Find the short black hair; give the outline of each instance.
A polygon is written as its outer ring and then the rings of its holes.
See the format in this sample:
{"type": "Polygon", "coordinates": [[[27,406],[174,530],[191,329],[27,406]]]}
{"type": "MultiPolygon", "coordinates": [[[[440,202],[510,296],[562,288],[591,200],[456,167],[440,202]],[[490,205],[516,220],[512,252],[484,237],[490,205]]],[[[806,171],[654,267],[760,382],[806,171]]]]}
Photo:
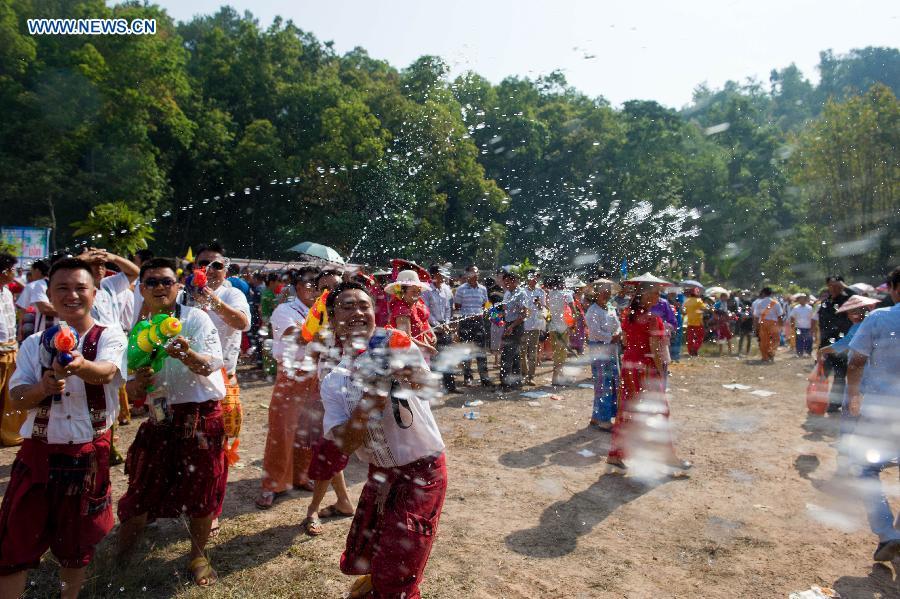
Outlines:
{"type": "Polygon", "coordinates": [[[361,283],[352,280],[339,283],[328,295],[326,299],[326,308],[329,318],[333,318],[334,314],[334,307],[337,297],[344,292],[351,290],[361,290],[368,296],[371,298],[367,288],[361,283]]]}
{"type": "Polygon", "coordinates": [[[143,263],[140,269],[139,280],[143,282],[144,275],[146,271],[153,269],[168,268],[177,276],[177,266],[174,260],[167,258],[159,257],[155,257],[143,263]]]}
{"type": "Polygon", "coordinates": [[[465,272],[468,273],[470,273],[478,268],[476,265],[472,264],[465,268],[465,272]]]}
{"type": "Polygon", "coordinates": [[[276,282],[281,280],[281,274],[277,272],[269,272],[265,277],[266,284],[267,283],[276,282]]]}
{"type": "Polygon", "coordinates": [[[227,271],[229,276],[235,276],[240,274],[241,270],[239,265],[234,263],[233,263],[228,266],[228,267],[227,271]]]}
{"type": "Polygon", "coordinates": [[[292,272],[292,284],[295,286],[307,279],[311,278],[314,283],[318,281],[321,271],[322,270],[315,266],[304,266],[292,272]]]}
{"type": "Polygon", "coordinates": [[[55,262],[49,271],[49,275],[48,280],[51,281],[54,274],[62,270],[83,270],[89,274],[93,281],[93,272],[89,263],[78,258],[69,257],[71,258],[64,258],[55,262]]]}
{"type": "Polygon", "coordinates": [[[344,273],[340,270],[331,268],[327,268],[319,271],[315,278],[316,285],[318,285],[319,281],[323,278],[327,276],[336,276],[340,279],[344,273]]]}
{"type": "Polygon", "coordinates": [[[16,257],[10,254],[6,253],[0,253],[0,271],[6,270],[11,267],[15,265],[18,261],[16,257]]]}
{"type": "Polygon", "coordinates": [[[50,265],[46,261],[42,260],[36,260],[31,264],[31,268],[40,271],[43,276],[47,276],[50,271],[50,265]]]}
{"type": "Polygon", "coordinates": [[[134,257],[139,258],[142,263],[149,260],[154,258],[154,253],[149,248],[143,248],[145,249],[140,249],[134,252],[134,257]]]}
{"type": "Polygon", "coordinates": [[[226,256],[225,249],[221,243],[217,241],[213,241],[207,244],[201,244],[197,249],[195,256],[198,257],[204,252],[208,251],[218,253],[222,255],[222,256],[226,256]]]}
{"type": "Polygon", "coordinates": [[[761,289],[760,294],[762,297],[771,296],[773,292],[771,287],[765,287],[761,289]]]}
{"type": "Polygon", "coordinates": [[[843,283],[845,281],[844,280],[843,276],[834,274],[827,277],[825,282],[828,284],[834,282],[839,282],[843,283]]]}
{"type": "Polygon", "coordinates": [[[891,272],[888,276],[887,283],[890,288],[897,289],[900,285],[900,266],[896,266],[891,272]]]}

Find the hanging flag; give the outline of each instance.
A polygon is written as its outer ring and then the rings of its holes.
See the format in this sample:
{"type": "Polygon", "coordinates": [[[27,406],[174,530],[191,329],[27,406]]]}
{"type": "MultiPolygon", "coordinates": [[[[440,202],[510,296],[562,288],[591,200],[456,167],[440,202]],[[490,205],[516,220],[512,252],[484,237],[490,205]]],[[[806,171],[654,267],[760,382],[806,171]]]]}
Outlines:
{"type": "Polygon", "coordinates": [[[184,258],[186,262],[190,263],[194,261],[194,256],[192,252],[192,248],[189,246],[188,250],[184,258]]]}
{"type": "Polygon", "coordinates": [[[628,275],[628,267],[627,258],[623,258],[623,259],[620,266],[620,271],[622,279],[627,279],[628,275]]]}

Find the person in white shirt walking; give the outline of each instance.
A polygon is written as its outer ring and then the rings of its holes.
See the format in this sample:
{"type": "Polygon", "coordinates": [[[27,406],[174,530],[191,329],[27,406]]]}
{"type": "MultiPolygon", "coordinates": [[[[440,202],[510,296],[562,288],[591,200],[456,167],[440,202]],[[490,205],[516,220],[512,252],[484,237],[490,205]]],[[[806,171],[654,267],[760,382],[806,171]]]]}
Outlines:
{"type": "Polygon", "coordinates": [[[812,324],[814,311],[813,307],[809,304],[809,296],[805,293],[799,293],[796,299],[799,303],[790,310],[790,319],[796,332],[796,337],[795,348],[798,357],[807,356],[811,356],[814,341],[812,330],[812,324]]]}
{"type": "Polygon", "coordinates": [[[607,280],[594,281],[594,301],[588,309],[586,316],[587,339],[594,385],[594,402],[590,424],[607,431],[612,431],[612,420],[617,410],[617,396],[619,381],[619,346],[621,338],[621,327],[614,303],[610,303],[614,282],[607,280]]]}
{"type": "MultiPolygon", "coordinates": [[[[453,339],[450,323],[452,315],[453,293],[446,281],[450,275],[449,271],[437,265],[432,265],[429,269],[429,274],[432,280],[431,287],[423,292],[422,297],[429,311],[429,323],[436,337],[438,351],[442,350],[452,345],[453,339]]],[[[462,393],[456,387],[454,376],[455,364],[447,364],[445,372],[442,373],[444,390],[448,393],[462,393]]]]}
{"type": "Polygon", "coordinates": [[[522,290],[525,296],[527,315],[524,325],[524,330],[520,349],[522,373],[525,385],[533,385],[536,368],[540,360],[540,338],[546,327],[545,311],[547,307],[546,293],[537,285],[539,272],[533,269],[528,271],[526,275],[526,285],[522,290]]]}
{"type": "Polygon", "coordinates": [[[24,312],[20,324],[19,340],[22,340],[33,333],[40,332],[53,325],[55,321],[56,313],[46,293],[48,288],[47,277],[51,266],[43,260],[37,260],[31,264],[31,279],[17,299],[16,306],[24,312]]]}
{"type": "Polygon", "coordinates": [[[12,294],[7,286],[15,279],[17,258],[9,254],[0,254],[0,445],[5,446],[18,446],[22,441],[19,431],[27,415],[25,411],[13,409],[10,404],[8,383],[14,371],[17,351],[16,309],[12,294]]]}
{"type": "Polygon", "coordinates": [[[223,358],[219,334],[205,311],[177,303],[178,288],[173,260],[154,258],[141,266],[141,288],[145,306],[150,315],[167,314],[181,320],[182,332],[165,346],[167,357],[160,372],[153,373],[149,367],[137,370],[128,384],[130,395],[145,395],[150,408],[150,419],[142,424],[128,452],[125,469],[128,479],[128,489],[118,503],[120,555],[129,553],[149,519],[188,516],[191,544],[189,567],[196,585],[207,586],[217,581],[217,574],[204,554],[212,523],[223,502],[227,482],[226,439],[221,401],[225,396],[225,385],[222,372],[223,358]]]}
{"type": "Polygon", "coordinates": [[[25,339],[17,356],[16,370],[10,381],[10,397],[12,408],[28,412],[21,434],[25,437],[14,464],[0,510],[0,597],[20,597],[25,590],[27,571],[38,566],[42,556],[49,548],[60,563],[61,597],[76,599],[83,584],[87,565],[91,562],[96,547],[113,527],[109,471],[110,429],[117,415],[119,386],[126,370],[124,355],[127,342],[120,328],[102,326],[90,316],[95,290],[90,266],[82,260],[68,258],[57,261],[49,273],[49,296],[55,311],[78,335],[78,346],[64,366],[51,350],[53,329],[34,334],[25,339]]]}

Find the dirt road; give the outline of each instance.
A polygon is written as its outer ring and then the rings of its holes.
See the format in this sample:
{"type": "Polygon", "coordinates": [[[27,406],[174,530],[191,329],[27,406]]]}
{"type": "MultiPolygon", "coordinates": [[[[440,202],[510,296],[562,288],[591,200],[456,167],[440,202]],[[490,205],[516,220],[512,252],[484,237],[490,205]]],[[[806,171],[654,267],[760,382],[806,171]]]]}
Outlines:
{"type": "MultiPolygon", "coordinates": [[[[849,517],[837,517],[827,490],[835,469],[836,419],[807,418],[804,401],[805,377],[810,363],[781,353],[773,366],[749,360],[705,357],[675,365],[670,383],[673,421],[680,455],[695,462],[690,478],[646,485],[635,479],[603,473],[610,435],[588,428],[592,390],[576,387],[563,391],[561,400],[525,398],[477,391],[483,402],[478,420],[465,420],[462,402],[476,395],[452,396],[434,409],[448,448],[450,483],[439,531],[422,590],[425,598],[636,597],[781,597],[814,585],[834,587],[845,598],[900,597],[896,567],[872,566],[875,539],[868,531],[861,505],[855,503],[849,517]],[[751,389],[729,391],[723,384],[742,383],[751,389]],[[775,392],[767,398],[751,393],[758,390],[775,392]]],[[[330,522],[323,537],[309,539],[299,528],[310,494],[295,492],[264,513],[255,508],[252,501],[258,489],[270,387],[266,382],[243,382],[245,417],[240,464],[231,473],[222,531],[209,553],[222,578],[216,587],[205,592],[192,586],[185,571],[186,529],[181,521],[164,521],[149,531],[138,561],[125,570],[113,565],[109,540],[103,546],[83,597],[340,597],[351,583],[336,567],[350,521],[330,522]]],[[[54,560],[48,554],[40,570],[32,575],[29,596],[45,597],[57,588],[54,560]]],[[[354,499],[360,491],[366,468],[354,460],[346,472],[354,499]]],[[[0,474],[5,487],[15,449],[0,450],[0,474]]],[[[116,499],[125,491],[121,465],[113,473],[116,499]]],[[[882,478],[897,497],[897,469],[887,470],[882,478]]],[[[123,451],[138,426],[122,428],[123,451]]]]}

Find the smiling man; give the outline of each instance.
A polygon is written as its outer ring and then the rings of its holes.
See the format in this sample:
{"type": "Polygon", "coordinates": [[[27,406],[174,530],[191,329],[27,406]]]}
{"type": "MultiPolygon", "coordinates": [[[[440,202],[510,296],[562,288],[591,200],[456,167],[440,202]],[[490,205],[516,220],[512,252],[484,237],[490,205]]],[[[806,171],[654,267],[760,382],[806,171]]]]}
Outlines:
{"type": "Polygon", "coordinates": [[[139,369],[128,383],[129,395],[146,396],[151,418],[142,424],[128,452],[125,471],[128,476],[128,489],[118,504],[120,552],[127,553],[144,529],[148,518],[166,518],[187,515],[192,543],[189,566],[195,582],[202,587],[217,581],[217,574],[203,554],[214,518],[224,498],[226,479],[224,423],[220,403],[225,394],[222,372],[222,352],[218,334],[210,318],[203,310],[180,305],[176,301],[179,290],[173,261],[155,257],[142,265],[140,279],[144,305],[151,315],[166,314],[180,319],[183,331],[166,345],[167,357],[160,372],[154,373],[148,368],[139,369]]]}
{"type": "Polygon", "coordinates": [[[341,362],[321,382],[321,395],[325,410],[324,426],[326,438],[333,440],[343,454],[355,453],[359,459],[369,464],[368,479],[362,491],[340,563],[342,573],[361,575],[354,585],[349,597],[419,597],[419,586],[431,550],[447,487],[444,444],[428,402],[418,390],[430,374],[420,351],[415,345],[392,356],[392,361],[405,365],[390,372],[392,393],[380,392],[380,377],[373,377],[366,365],[367,352],[363,352],[375,333],[375,316],[373,302],[363,286],[354,282],[339,284],[328,297],[327,309],[335,334],[345,349],[341,362]]]}
{"type": "Polygon", "coordinates": [[[64,366],[46,348],[43,337],[53,335],[52,329],[29,336],[21,346],[10,385],[11,407],[29,413],[21,432],[24,440],[12,469],[11,478],[0,509],[0,597],[19,597],[25,589],[27,570],[38,566],[43,553],[49,548],[61,564],[62,598],[77,597],[95,548],[113,526],[109,477],[110,430],[118,409],[118,388],[125,372],[124,355],[127,342],[121,328],[100,326],[91,316],[95,292],[91,268],[82,260],[70,258],[57,261],[49,272],[48,295],[56,314],[78,334],[79,343],[71,361],[64,366]]]}

